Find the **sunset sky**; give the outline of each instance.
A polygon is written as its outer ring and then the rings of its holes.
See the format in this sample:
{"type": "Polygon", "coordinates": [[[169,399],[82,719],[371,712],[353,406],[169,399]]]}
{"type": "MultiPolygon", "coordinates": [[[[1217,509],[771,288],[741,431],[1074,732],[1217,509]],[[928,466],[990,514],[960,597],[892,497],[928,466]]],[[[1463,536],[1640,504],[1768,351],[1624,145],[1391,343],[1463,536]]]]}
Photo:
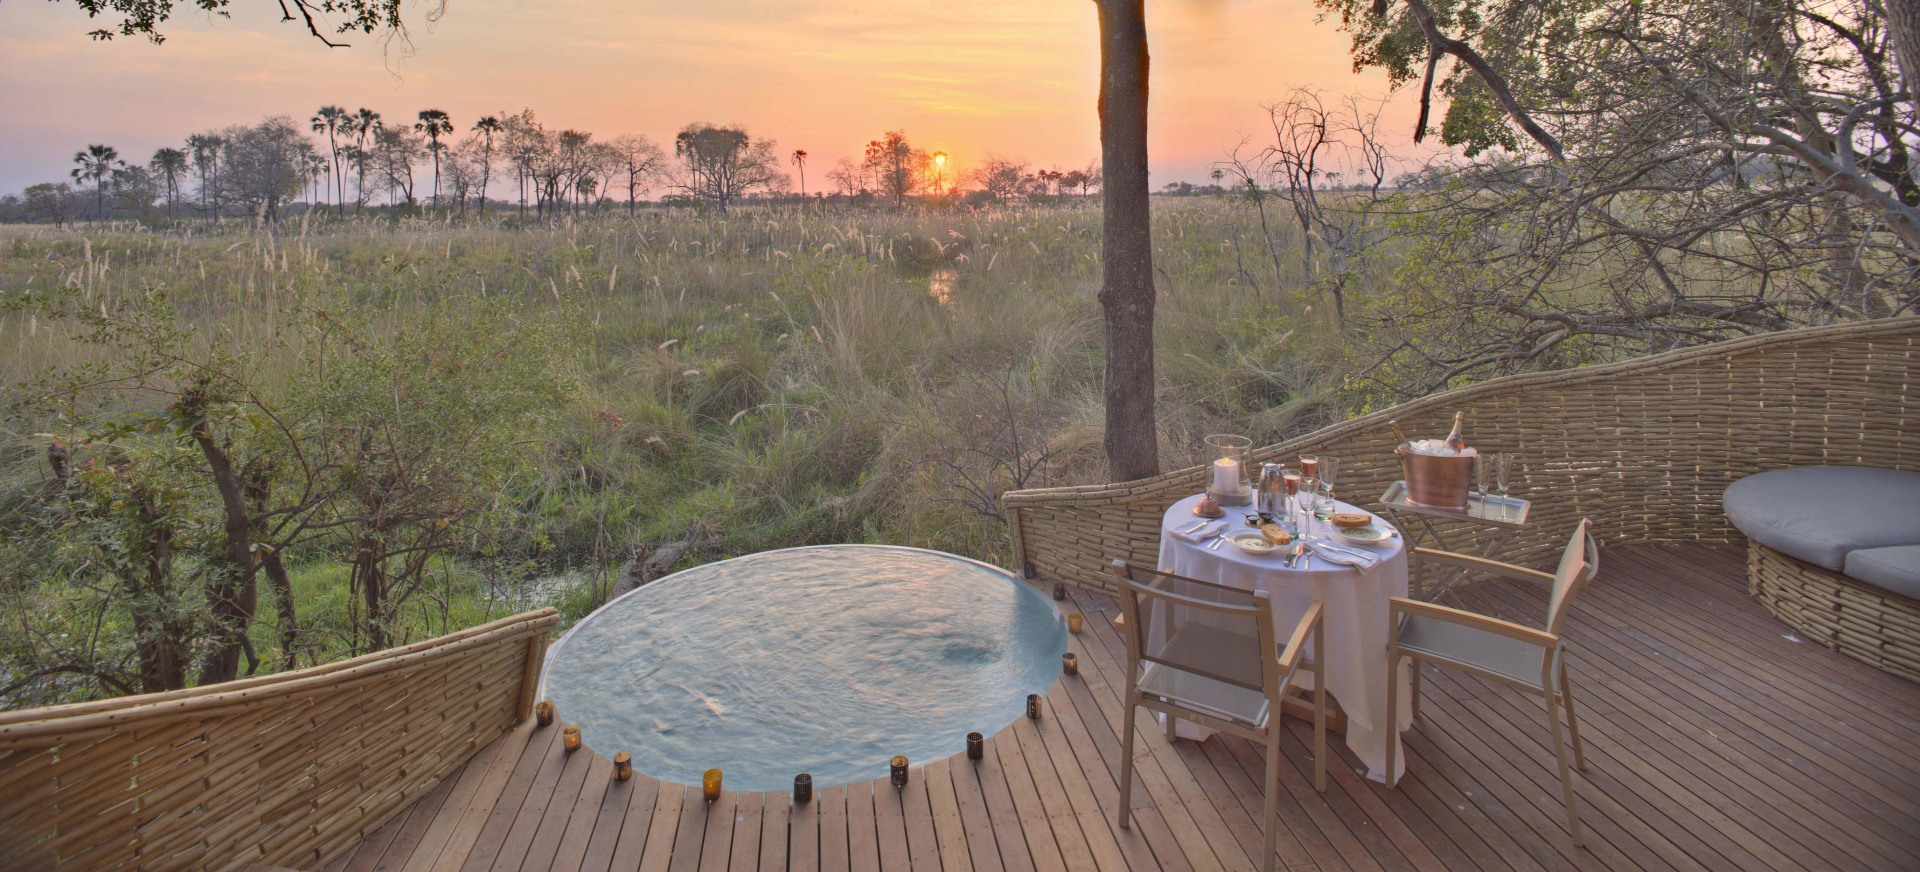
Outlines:
{"type": "MultiPolygon", "coordinates": [[[[67,176],[72,153],[90,142],[108,143],[139,162],[191,132],[286,113],[303,124],[321,104],[366,107],[410,122],[420,108],[444,108],[463,133],[478,115],[531,107],[548,127],[581,127],[603,137],[638,132],[664,142],[689,121],[739,122],[787,150],[809,150],[808,189],[818,189],[828,168],[886,130],[901,129],[921,148],[947,150],[962,171],[989,152],[1072,169],[1098,155],[1096,22],[1089,0],[703,0],[460,0],[435,24],[412,6],[412,54],[363,36],[349,49],[327,49],[280,17],[272,0],[235,0],[232,20],[209,19],[181,5],[161,47],[134,38],[94,43],[85,34],[96,25],[70,2],[0,1],[0,193],[67,176]]],[[[1209,164],[1265,123],[1262,108],[1296,86],[1317,86],[1332,94],[1387,95],[1382,75],[1352,73],[1345,34],[1316,19],[1311,0],[1156,0],[1148,3],[1153,88],[1151,147],[1155,187],[1173,180],[1204,181],[1209,164]]],[[[1414,112],[1409,92],[1395,96],[1382,122],[1389,140],[1407,154],[1414,112]]]]}

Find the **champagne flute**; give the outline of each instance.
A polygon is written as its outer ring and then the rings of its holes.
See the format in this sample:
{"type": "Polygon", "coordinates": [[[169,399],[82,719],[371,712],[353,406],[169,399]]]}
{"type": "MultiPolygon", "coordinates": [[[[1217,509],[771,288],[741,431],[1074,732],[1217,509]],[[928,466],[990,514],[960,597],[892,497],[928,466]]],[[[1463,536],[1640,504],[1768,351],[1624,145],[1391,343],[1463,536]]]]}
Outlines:
{"type": "Polygon", "coordinates": [[[1500,496],[1501,514],[1503,518],[1508,514],[1509,509],[1508,496],[1510,479],[1518,472],[1514,467],[1515,458],[1510,453],[1501,453],[1496,456],[1496,485],[1500,496]]]}
{"type": "Polygon", "coordinates": [[[1492,463],[1495,455],[1487,453],[1476,454],[1473,463],[1479,495],[1484,505],[1489,495],[1489,472],[1488,468],[1492,463]]]}
{"type": "Polygon", "coordinates": [[[1320,470],[1319,478],[1329,498],[1333,497],[1335,482],[1341,462],[1336,458],[1326,457],[1319,460],[1320,470]]]}

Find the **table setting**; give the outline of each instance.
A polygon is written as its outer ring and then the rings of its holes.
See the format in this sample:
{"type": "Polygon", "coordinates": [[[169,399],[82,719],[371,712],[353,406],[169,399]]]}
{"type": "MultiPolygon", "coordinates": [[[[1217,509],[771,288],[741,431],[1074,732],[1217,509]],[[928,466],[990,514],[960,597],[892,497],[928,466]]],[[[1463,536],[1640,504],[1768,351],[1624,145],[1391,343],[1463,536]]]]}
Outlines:
{"type": "MultiPolygon", "coordinates": [[[[1410,724],[1410,693],[1402,692],[1397,729],[1388,729],[1386,648],[1391,598],[1408,594],[1406,538],[1385,519],[1335,497],[1339,460],[1303,454],[1292,467],[1269,463],[1249,477],[1244,454],[1249,443],[1242,437],[1217,436],[1207,439],[1214,456],[1205,491],[1177,501],[1164,512],[1159,563],[1162,571],[1269,595],[1277,626],[1292,626],[1314,602],[1324,603],[1327,689],[1347,714],[1346,743],[1368,767],[1367,777],[1383,782],[1387,743],[1410,724]]],[[[1204,739],[1211,731],[1182,720],[1174,729],[1179,738],[1204,739]]],[[[1402,670],[1399,680],[1408,682],[1410,674],[1402,670]]]]}

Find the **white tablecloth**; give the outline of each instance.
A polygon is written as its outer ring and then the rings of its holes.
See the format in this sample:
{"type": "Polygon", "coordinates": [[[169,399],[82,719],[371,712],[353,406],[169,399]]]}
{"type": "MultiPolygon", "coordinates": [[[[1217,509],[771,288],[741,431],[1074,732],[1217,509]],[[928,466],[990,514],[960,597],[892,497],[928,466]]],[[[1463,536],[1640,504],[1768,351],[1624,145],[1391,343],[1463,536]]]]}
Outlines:
{"type": "MultiPolygon", "coordinates": [[[[1307,569],[1285,569],[1283,555],[1251,555],[1226,542],[1214,551],[1172,535],[1200,520],[1192,511],[1200,494],[1173,504],[1163,517],[1159,568],[1168,572],[1238,588],[1268,592],[1275,615],[1276,629],[1283,643],[1314,600],[1323,602],[1327,685],[1347,715],[1346,743],[1367,766],[1369,779],[1384,781],[1387,740],[1399,741],[1399,731],[1411,726],[1409,672],[1402,664],[1398,730],[1386,730],[1386,651],[1391,597],[1408,595],[1408,570],[1403,535],[1376,546],[1345,546],[1378,554],[1381,559],[1366,570],[1331,564],[1316,556],[1307,569]]],[[[1249,507],[1226,507],[1230,531],[1248,530],[1242,518],[1251,511],[1249,507]]],[[[1211,732],[1188,721],[1179,722],[1177,736],[1202,740],[1211,732]]],[[[1312,521],[1308,532],[1332,538],[1327,523],[1312,521]]],[[[1364,511],[1341,502],[1339,511],[1364,511]]],[[[1376,515],[1375,524],[1386,527],[1389,523],[1376,515]]]]}

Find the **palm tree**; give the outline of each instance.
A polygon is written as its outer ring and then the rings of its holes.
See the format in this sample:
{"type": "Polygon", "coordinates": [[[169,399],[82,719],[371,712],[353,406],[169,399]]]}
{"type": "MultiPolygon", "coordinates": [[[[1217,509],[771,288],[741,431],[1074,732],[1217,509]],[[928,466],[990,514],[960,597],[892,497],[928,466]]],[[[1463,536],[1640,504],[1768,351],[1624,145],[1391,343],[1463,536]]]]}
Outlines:
{"type": "Polygon", "coordinates": [[[356,166],[356,195],[360,210],[364,209],[365,186],[364,181],[366,162],[369,156],[367,141],[369,137],[384,128],[380,114],[362,106],[348,121],[348,127],[355,134],[356,166]]]}
{"type": "Polygon", "coordinates": [[[479,209],[484,211],[490,176],[492,147],[494,135],[502,129],[503,125],[498,117],[490,115],[481,117],[474,125],[473,131],[480,134],[483,138],[481,161],[482,177],[479,184],[479,209]]]}
{"type": "Polygon", "coordinates": [[[218,217],[217,181],[220,158],[226,141],[216,134],[196,134],[188,137],[187,144],[191,151],[193,165],[200,176],[202,205],[202,212],[208,212],[208,195],[214,195],[211,217],[218,217]]]}
{"type": "Polygon", "coordinates": [[[454,128],[449,115],[443,110],[429,109],[418,112],[419,121],[415,126],[416,130],[426,135],[429,141],[429,149],[433,157],[434,165],[434,184],[431,204],[437,206],[439,202],[440,176],[439,165],[442,145],[439,139],[441,135],[450,134],[454,128]]]}
{"type": "Polygon", "coordinates": [[[333,169],[332,185],[336,210],[341,207],[344,194],[340,163],[340,147],[337,140],[337,134],[348,125],[350,116],[343,107],[332,105],[321,107],[312,119],[312,130],[316,133],[325,133],[329,147],[329,155],[333,169]]]}
{"type": "Polygon", "coordinates": [[[806,161],[808,157],[808,152],[803,149],[797,149],[791,153],[791,163],[798,168],[800,179],[801,194],[804,199],[806,194],[804,170],[806,161]]]}
{"type": "Polygon", "coordinates": [[[184,175],[188,167],[188,157],[185,151],[176,148],[164,147],[155,152],[149,162],[149,168],[163,179],[170,216],[177,216],[177,207],[178,179],[184,175]]]}
{"type": "Polygon", "coordinates": [[[116,167],[125,165],[119,160],[117,150],[110,146],[99,144],[90,144],[86,149],[75,154],[73,160],[78,165],[71,172],[71,177],[78,182],[93,181],[96,187],[96,219],[105,215],[104,198],[106,186],[116,167]]]}

